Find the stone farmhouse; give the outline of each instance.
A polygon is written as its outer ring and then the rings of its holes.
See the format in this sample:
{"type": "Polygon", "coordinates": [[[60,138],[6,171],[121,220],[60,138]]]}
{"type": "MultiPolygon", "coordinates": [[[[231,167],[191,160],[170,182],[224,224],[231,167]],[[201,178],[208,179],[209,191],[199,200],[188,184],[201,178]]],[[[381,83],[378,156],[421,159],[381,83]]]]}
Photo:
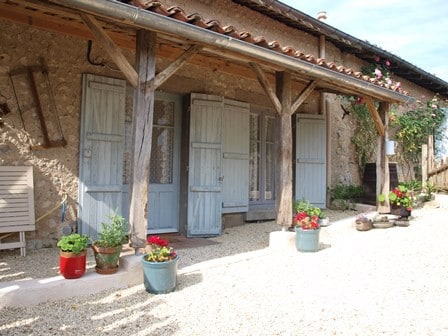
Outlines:
{"type": "MultiPolygon", "coordinates": [[[[336,29],[319,20],[274,0],[164,0],[160,1],[68,0],[0,0],[0,166],[32,166],[35,226],[27,233],[27,248],[53,247],[62,233],[74,230],[96,237],[102,221],[115,209],[129,219],[131,246],[144,246],[146,234],[178,232],[190,237],[220,236],[225,225],[274,218],[282,227],[291,224],[292,200],[305,198],[322,208],[328,206],[327,188],[340,183],[360,184],[361,180],[354,148],[351,141],[356,120],[341,109],[341,96],[363,97],[378,132],[379,169],[377,173],[379,192],[388,188],[388,159],[384,152],[384,141],[388,135],[387,114],[392,103],[404,106],[419,97],[448,94],[448,83],[388,52],[336,29]],[[360,72],[363,67],[379,60],[389,62],[394,82],[385,83],[360,72]]],[[[8,231],[5,221],[0,223],[0,233],[8,231]]],[[[20,216],[11,210],[10,217],[20,216]]]]}

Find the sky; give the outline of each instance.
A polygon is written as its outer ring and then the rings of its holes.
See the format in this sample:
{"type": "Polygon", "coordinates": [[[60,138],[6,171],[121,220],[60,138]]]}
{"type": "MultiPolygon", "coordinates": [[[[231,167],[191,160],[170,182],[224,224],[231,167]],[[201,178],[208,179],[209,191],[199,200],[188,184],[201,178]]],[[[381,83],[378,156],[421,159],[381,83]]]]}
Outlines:
{"type": "Polygon", "coordinates": [[[448,82],[448,0],[315,0],[311,1],[299,0],[279,0],[283,3],[316,18],[319,11],[327,11],[326,23],[352,36],[383,49],[436,76],[448,82]]]}

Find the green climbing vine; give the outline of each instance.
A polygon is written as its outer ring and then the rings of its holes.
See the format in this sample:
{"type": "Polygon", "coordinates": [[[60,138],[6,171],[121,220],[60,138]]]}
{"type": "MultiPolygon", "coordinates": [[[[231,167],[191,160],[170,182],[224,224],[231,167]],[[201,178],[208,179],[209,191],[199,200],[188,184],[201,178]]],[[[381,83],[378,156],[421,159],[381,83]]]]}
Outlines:
{"type": "MultiPolygon", "coordinates": [[[[425,102],[421,101],[417,101],[408,107],[405,113],[398,115],[394,113],[389,114],[389,124],[391,132],[395,133],[395,136],[400,146],[400,153],[404,161],[413,166],[420,168],[421,154],[422,145],[427,143],[428,136],[433,134],[436,145],[442,143],[446,138],[444,130],[442,127],[446,119],[447,105],[446,101],[442,101],[438,96],[434,96],[432,99],[425,102]]],[[[420,175],[421,171],[416,171],[416,176],[420,175]]],[[[437,151],[440,146],[435,146],[437,151]]]]}
{"type": "MultiPolygon", "coordinates": [[[[389,137],[394,139],[398,142],[400,150],[395,159],[417,169],[414,173],[415,177],[420,176],[421,147],[426,143],[429,135],[433,135],[436,143],[442,143],[446,138],[445,131],[442,127],[446,119],[448,111],[447,107],[448,103],[436,96],[426,102],[422,101],[417,101],[411,105],[405,106],[400,114],[397,113],[394,105],[389,112],[389,137]]],[[[360,98],[353,97],[342,97],[342,108],[355,117],[356,123],[356,128],[353,136],[351,140],[355,148],[361,173],[367,162],[374,162],[376,159],[376,145],[377,133],[373,122],[367,107],[360,98]]]]}
{"type": "Polygon", "coordinates": [[[376,146],[372,144],[376,144],[377,132],[373,123],[366,105],[362,100],[354,97],[342,97],[342,108],[355,117],[356,122],[356,126],[353,137],[351,138],[351,142],[355,145],[355,149],[357,156],[360,171],[362,174],[366,163],[376,161],[376,146]]]}

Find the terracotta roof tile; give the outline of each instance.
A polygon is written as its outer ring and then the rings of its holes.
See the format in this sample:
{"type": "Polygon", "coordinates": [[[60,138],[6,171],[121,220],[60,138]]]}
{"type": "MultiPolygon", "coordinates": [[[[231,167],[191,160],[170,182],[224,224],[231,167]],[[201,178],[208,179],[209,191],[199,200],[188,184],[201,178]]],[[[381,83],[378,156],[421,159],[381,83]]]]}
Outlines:
{"type": "Polygon", "coordinates": [[[338,72],[350,76],[354,77],[403,94],[409,94],[402,90],[399,85],[393,85],[378,81],[376,78],[372,78],[350,68],[347,68],[342,65],[338,65],[333,62],[328,62],[324,59],[310,54],[305,54],[301,51],[289,46],[282,47],[279,42],[275,41],[268,42],[263,36],[254,36],[248,31],[238,32],[236,28],[230,25],[222,26],[218,20],[210,20],[206,21],[201,15],[196,13],[188,14],[181,8],[177,6],[173,6],[166,8],[160,1],[142,0],[118,0],[137,7],[190,24],[225,35],[277,52],[338,72]]]}
{"type": "Polygon", "coordinates": [[[188,17],[182,8],[175,6],[168,8],[169,17],[179,20],[179,21],[188,22],[188,17]]]}
{"type": "Polygon", "coordinates": [[[283,47],[282,49],[282,53],[283,53],[289,56],[294,57],[296,50],[292,47],[286,46],[288,47],[283,47]]]}

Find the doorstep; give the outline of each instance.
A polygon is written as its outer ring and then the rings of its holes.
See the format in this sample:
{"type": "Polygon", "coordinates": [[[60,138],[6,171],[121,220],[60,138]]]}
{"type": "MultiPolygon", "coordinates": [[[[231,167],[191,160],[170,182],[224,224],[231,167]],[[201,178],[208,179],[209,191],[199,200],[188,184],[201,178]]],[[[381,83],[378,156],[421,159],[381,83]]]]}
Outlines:
{"type": "Polygon", "coordinates": [[[0,308],[8,306],[26,306],[35,304],[46,301],[52,301],[69,298],[75,296],[85,296],[97,293],[106,290],[114,288],[125,288],[142,283],[143,279],[143,274],[141,266],[141,256],[130,255],[120,256],[120,266],[118,270],[115,274],[107,275],[102,275],[95,272],[87,273],[80,278],[76,279],[66,279],[62,276],[58,276],[42,279],[37,279],[0,283],[0,308]]]}

